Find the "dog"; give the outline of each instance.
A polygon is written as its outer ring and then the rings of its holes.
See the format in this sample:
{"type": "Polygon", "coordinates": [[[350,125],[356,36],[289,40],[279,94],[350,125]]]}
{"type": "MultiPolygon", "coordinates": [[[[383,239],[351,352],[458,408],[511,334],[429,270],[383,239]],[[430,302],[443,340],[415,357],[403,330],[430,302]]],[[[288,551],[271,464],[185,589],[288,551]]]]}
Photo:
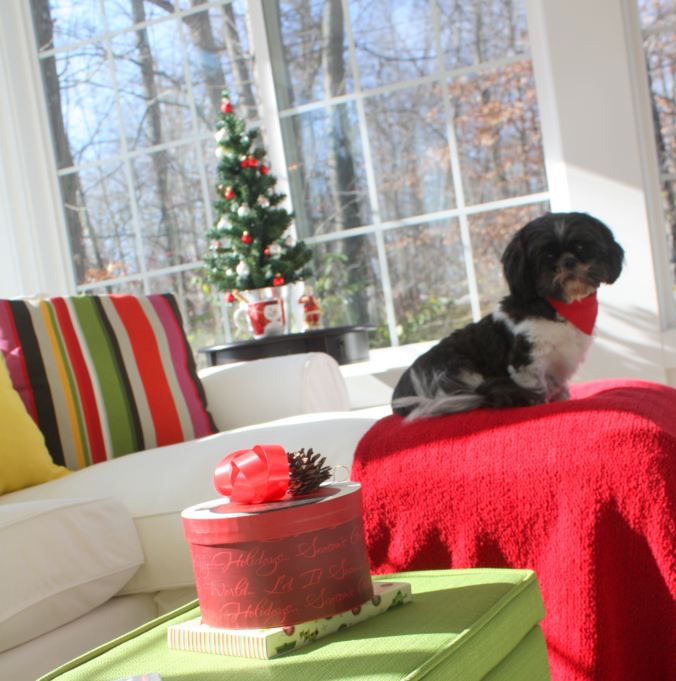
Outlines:
{"type": "Polygon", "coordinates": [[[526,406],[568,398],[567,382],[582,362],[590,345],[597,308],[596,292],[601,283],[612,284],[620,275],[625,253],[605,223],[585,213],[546,213],[523,226],[508,243],[501,260],[509,292],[491,314],[452,333],[414,361],[401,377],[393,391],[392,411],[411,420],[486,407],[496,408],[526,406]]]}

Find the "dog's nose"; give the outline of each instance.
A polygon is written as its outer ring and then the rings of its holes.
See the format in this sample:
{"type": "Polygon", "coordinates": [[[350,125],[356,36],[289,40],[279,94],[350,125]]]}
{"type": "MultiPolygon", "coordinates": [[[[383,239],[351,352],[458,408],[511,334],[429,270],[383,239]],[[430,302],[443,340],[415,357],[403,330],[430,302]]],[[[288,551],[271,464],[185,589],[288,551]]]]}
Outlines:
{"type": "Polygon", "coordinates": [[[571,270],[575,269],[576,265],[577,265],[577,261],[575,257],[571,255],[565,255],[561,262],[561,267],[565,269],[571,270]]]}

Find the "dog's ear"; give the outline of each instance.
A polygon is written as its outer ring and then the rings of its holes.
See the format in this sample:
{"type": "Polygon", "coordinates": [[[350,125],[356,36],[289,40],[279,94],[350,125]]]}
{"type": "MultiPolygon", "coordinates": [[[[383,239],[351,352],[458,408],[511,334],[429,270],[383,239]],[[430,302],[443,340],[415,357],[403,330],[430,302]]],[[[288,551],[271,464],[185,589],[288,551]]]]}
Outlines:
{"type": "Polygon", "coordinates": [[[501,260],[503,267],[503,272],[511,294],[519,298],[526,299],[536,296],[533,278],[528,264],[527,255],[523,230],[520,230],[512,239],[507,246],[502,256],[501,260]]]}
{"type": "Polygon", "coordinates": [[[607,275],[605,279],[605,283],[610,284],[614,283],[620,275],[622,269],[624,257],[624,252],[622,248],[614,239],[609,230],[610,243],[608,249],[607,275]]]}
{"type": "Polygon", "coordinates": [[[615,282],[621,273],[624,257],[624,252],[622,248],[615,240],[611,229],[602,221],[583,212],[582,216],[592,224],[589,226],[595,228],[594,233],[599,246],[605,250],[605,275],[603,279],[604,283],[611,284],[615,282]]]}

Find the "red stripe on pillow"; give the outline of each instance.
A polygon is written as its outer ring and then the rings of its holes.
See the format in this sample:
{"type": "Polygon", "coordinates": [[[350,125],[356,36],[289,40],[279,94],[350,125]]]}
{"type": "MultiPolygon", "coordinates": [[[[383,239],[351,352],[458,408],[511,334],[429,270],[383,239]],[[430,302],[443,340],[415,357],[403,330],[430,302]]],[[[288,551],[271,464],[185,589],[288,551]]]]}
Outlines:
{"type": "Polygon", "coordinates": [[[153,329],[139,301],[134,297],[122,295],[118,296],[112,295],[110,298],[118,313],[128,335],[139,373],[146,395],[157,437],[157,447],[183,441],[184,437],[178,413],[160,357],[160,353],[153,329]]]}
{"type": "Polygon", "coordinates": [[[214,426],[210,422],[206,411],[203,405],[203,398],[199,395],[197,383],[192,379],[189,367],[194,361],[192,355],[188,355],[179,320],[176,315],[181,313],[172,309],[169,300],[163,296],[153,295],[148,297],[164,327],[178,380],[192,421],[195,438],[214,433],[214,426]]]}
{"type": "Polygon", "coordinates": [[[92,463],[98,463],[106,460],[107,456],[98,407],[88,367],[81,349],[81,344],[71,318],[70,312],[64,299],[59,297],[50,300],[56,314],[63,340],[70,360],[72,371],[78,386],[78,391],[86,426],[87,435],[92,463]]]}

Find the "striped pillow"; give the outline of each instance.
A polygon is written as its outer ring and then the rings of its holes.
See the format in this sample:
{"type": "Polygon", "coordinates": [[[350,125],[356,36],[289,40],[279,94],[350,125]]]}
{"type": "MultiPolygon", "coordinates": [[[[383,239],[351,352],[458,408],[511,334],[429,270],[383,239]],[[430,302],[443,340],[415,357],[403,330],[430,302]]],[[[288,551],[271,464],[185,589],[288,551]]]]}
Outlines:
{"type": "Polygon", "coordinates": [[[123,295],[79,296],[24,300],[0,300],[0,345],[15,389],[19,392],[28,411],[41,429],[54,462],[75,469],[133,452],[192,439],[216,432],[196,370],[192,352],[183,330],[181,317],[173,294],[144,296],[123,295]]]}

